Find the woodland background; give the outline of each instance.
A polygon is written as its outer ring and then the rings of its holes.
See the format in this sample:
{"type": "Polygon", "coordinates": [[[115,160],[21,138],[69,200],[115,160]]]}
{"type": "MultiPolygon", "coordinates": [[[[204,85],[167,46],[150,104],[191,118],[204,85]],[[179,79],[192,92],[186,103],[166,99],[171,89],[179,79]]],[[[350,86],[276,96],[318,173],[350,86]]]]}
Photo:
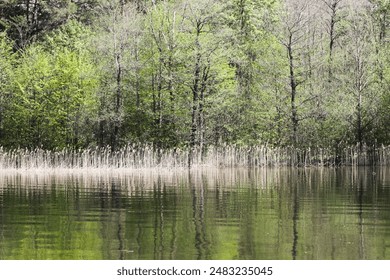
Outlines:
{"type": "Polygon", "coordinates": [[[160,149],[233,145],[242,146],[269,145],[277,147],[341,147],[358,144],[375,145],[390,145],[390,0],[384,0],[225,0],[126,1],[112,0],[32,1],[0,0],[0,145],[5,148],[80,149],[109,146],[114,150],[130,143],[144,143],[160,149]]]}

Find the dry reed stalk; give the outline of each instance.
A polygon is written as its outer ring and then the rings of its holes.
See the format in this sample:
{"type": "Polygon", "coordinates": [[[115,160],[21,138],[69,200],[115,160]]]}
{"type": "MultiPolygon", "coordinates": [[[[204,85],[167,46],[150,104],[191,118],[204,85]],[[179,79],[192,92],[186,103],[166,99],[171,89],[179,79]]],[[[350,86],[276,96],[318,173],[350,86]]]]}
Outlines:
{"type": "Polygon", "coordinates": [[[29,150],[23,149],[6,150],[0,146],[0,169],[68,169],[72,168],[83,169],[89,168],[96,169],[121,169],[126,168],[130,169],[151,168],[186,168],[190,154],[192,156],[191,161],[193,167],[206,166],[213,167],[260,167],[271,166],[275,167],[290,166],[315,166],[319,167],[326,166],[358,166],[377,165],[386,166],[390,164],[390,147],[385,146],[373,147],[355,145],[345,148],[338,153],[329,148],[311,148],[303,149],[291,147],[272,147],[268,145],[247,147],[241,147],[236,145],[210,146],[205,150],[195,149],[191,152],[185,148],[156,150],[150,145],[128,145],[114,152],[108,147],[80,150],[65,149],[53,151],[38,149],[29,150]]]}

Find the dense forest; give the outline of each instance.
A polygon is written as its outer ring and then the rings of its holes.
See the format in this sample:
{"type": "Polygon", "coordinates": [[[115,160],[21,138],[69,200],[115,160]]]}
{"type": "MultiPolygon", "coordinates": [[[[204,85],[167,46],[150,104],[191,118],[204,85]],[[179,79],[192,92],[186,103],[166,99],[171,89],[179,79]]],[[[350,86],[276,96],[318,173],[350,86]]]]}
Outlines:
{"type": "Polygon", "coordinates": [[[0,5],[0,146],[7,150],[18,148],[56,150],[65,148],[74,150],[108,146],[113,151],[130,144],[147,145],[157,150],[186,148],[204,150],[208,147],[254,147],[264,145],[275,147],[326,148],[338,151],[353,145],[375,147],[390,145],[390,0],[174,0],[170,1],[122,0],[1,0],[0,5]]]}

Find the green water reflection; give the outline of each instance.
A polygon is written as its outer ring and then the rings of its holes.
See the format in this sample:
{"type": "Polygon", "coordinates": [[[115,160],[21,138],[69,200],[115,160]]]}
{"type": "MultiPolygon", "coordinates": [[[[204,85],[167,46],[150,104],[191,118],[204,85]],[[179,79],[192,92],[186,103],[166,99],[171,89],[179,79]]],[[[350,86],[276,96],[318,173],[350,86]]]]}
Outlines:
{"type": "Polygon", "coordinates": [[[346,169],[271,169],[249,170],[245,169],[176,171],[108,172],[63,172],[58,174],[19,172],[4,172],[0,176],[0,259],[238,259],[390,259],[390,169],[346,169]]]}

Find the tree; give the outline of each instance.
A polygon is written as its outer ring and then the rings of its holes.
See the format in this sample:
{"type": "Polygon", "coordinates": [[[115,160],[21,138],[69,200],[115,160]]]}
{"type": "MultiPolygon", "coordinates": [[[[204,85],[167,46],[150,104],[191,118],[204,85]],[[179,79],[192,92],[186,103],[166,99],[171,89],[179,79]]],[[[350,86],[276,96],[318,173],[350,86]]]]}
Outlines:
{"type": "Polygon", "coordinates": [[[328,78],[330,83],[332,82],[333,74],[333,70],[334,50],[337,40],[342,34],[337,28],[338,23],[341,21],[340,12],[342,5],[343,0],[321,0],[325,6],[325,12],[328,16],[325,20],[326,31],[329,38],[328,41],[328,73],[329,77],[328,78]]]}
{"type": "Polygon", "coordinates": [[[94,112],[94,96],[96,85],[96,81],[93,68],[84,42],[78,37],[88,32],[76,23],[71,23],[49,36],[44,44],[34,44],[28,47],[22,54],[18,67],[14,70],[13,91],[12,102],[8,109],[4,122],[4,129],[6,133],[6,138],[4,142],[6,146],[39,147],[50,149],[66,147],[85,147],[91,142],[90,119],[94,112]],[[72,38],[72,32],[77,36],[72,38]]]}
{"type": "Polygon", "coordinates": [[[365,141],[369,140],[367,136],[371,129],[371,124],[375,118],[377,105],[380,99],[378,95],[372,91],[374,79],[373,73],[374,57],[375,52],[373,50],[374,43],[372,33],[372,23],[369,19],[369,16],[364,11],[352,10],[350,13],[349,26],[347,35],[348,43],[346,42],[346,48],[345,69],[353,69],[351,77],[346,78],[346,90],[350,93],[353,99],[352,103],[355,107],[354,114],[351,124],[355,135],[355,139],[361,146],[365,141]]]}
{"type": "Polygon", "coordinates": [[[189,59],[186,83],[189,92],[191,96],[191,128],[189,138],[189,144],[190,152],[188,165],[190,165],[195,148],[202,152],[206,141],[206,111],[208,107],[208,100],[213,93],[218,82],[218,72],[216,66],[217,60],[220,65],[226,62],[220,52],[221,41],[215,33],[218,29],[216,22],[216,18],[218,3],[211,1],[201,1],[196,4],[189,2],[185,2],[185,13],[183,17],[185,21],[186,40],[188,52],[186,55],[189,59]]]}
{"type": "Polygon", "coordinates": [[[300,121],[306,118],[310,117],[310,113],[303,114],[303,112],[299,112],[300,108],[302,111],[302,105],[310,101],[314,101],[316,96],[307,95],[303,95],[304,92],[299,93],[299,88],[303,86],[308,80],[308,75],[311,70],[311,63],[305,63],[304,59],[309,57],[308,52],[313,51],[306,48],[305,44],[310,34],[307,33],[307,26],[310,25],[311,18],[308,12],[308,1],[286,1],[281,17],[281,27],[280,42],[284,47],[287,55],[288,63],[288,81],[290,104],[290,118],[291,128],[290,141],[294,146],[305,141],[299,138],[299,129],[300,121]],[[309,64],[309,69],[304,67],[309,64]]]}
{"type": "MultiPolygon", "coordinates": [[[[140,23],[137,10],[132,4],[127,4],[123,1],[112,0],[105,3],[109,6],[100,5],[102,16],[100,21],[99,34],[96,38],[96,58],[100,70],[101,84],[99,91],[99,107],[97,131],[98,144],[102,146],[105,145],[110,145],[112,149],[116,149],[121,143],[125,134],[124,128],[125,112],[124,105],[134,87],[127,87],[127,78],[132,69],[139,61],[139,39],[141,34],[140,23]]],[[[140,84],[139,75],[136,73],[136,94],[139,99],[139,90],[140,84]]]]}
{"type": "Polygon", "coordinates": [[[151,8],[147,17],[147,25],[148,31],[145,42],[148,46],[149,51],[147,55],[150,57],[150,64],[147,70],[151,78],[149,85],[149,95],[153,117],[151,137],[153,144],[159,149],[165,146],[177,146],[182,139],[183,121],[178,117],[183,115],[183,87],[181,84],[183,77],[179,77],[183,74],[182,69],[184,67],[182,59],[179,55],[180,51],[184,51],[180,37],[182,30],[182,16],[179,12],[180,6],[168,2],[164,2],[158,5],[155,5],[151,8]]]}
{"type": "Polygon", "coordinates": [[[270,102],[274,93],[270,92],[269,83],[270,73],[277,71],[279,69],[272,69],[271,64],[275,66],[274,61],[279,59],[274,54],[279,52],[278,47],[275,43],[275,36],[270,32],[274,25],[277,24],[276,13],[277,6],[276,1],[242,0],[227,1],[224,5],[222,15],[223,25],[221,29],[224,35],[225,47],[225,51],[228,55],[229,63],[230,67],[235,70],[236,90],[236,94],[233,106],[230,110],[234,117],[233,121],[226,124],[225,133],[229,135],[225,141],[229,141],[241,144],[255,144],[267,142],[274,140],[273,134],[269,128],[274,125],[274,120],[275,112],[269,109],[275,105],[270,102]],[[226,130],[230,130],[230,133],[226,133],[226,130]]]}
{"type": "Polygon", "coordinates": [[[57,113],[57,119],[63,127],[65,133],[64,138],[66,145],[73,147],[85,147],[93,142],[93,124],[96,118],[97,103],[96,100],[96,93],[99,83],[96,70],[90,49],[91,44],[90,42],[93,34],[89,28],[77,22],[72,20],[58,30],[46,36],[44,44],[47,52],[51,53],[53,60],[53,77],[51,85],[52,89],[52,93],[57,93],[60,97],[56,105],[57,113]],[[62,115],[58,113],[62,111],[62,115]]]}
{"type": "Polygon", "coordinates": [[[389,136],[387,127],[390,125],[389,115],[390,109],[389,105],[390,103],[390,95],[389,97],[390,88],[390,36],[388,31],[390,26],[390,1],[384,0],[373,0],[371,9],[369,10],[373,23],[373,34],[375,45],[375,52],[376,56],[374,74],[375,84],[374,91],[378,93],[381,97],[379,108],[379,113],[376,119],[375,128],[375,138],[381,143],[389,144],[389,136]]]}

